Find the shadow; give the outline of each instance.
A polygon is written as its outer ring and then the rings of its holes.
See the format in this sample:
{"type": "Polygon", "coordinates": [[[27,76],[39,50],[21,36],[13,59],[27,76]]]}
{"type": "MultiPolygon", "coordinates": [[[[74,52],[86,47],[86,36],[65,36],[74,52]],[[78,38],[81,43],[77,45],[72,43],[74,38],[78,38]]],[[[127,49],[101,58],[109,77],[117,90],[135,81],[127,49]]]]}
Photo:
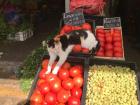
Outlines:
{"type": "Polygon", "coordinates": [[[27,103],[27,100],[24,100],[20,102],[16,105],[30,105],[28,101],[27,103]]]}

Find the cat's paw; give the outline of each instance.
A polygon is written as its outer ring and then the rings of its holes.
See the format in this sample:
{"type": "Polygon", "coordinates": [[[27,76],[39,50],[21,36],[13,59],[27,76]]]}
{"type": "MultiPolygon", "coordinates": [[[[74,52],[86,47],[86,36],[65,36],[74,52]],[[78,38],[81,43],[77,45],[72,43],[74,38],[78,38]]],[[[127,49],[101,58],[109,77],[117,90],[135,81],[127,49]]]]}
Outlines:
{"type": "Polygon", "coordinates": [[[57,75],[58,71],[59,70],[53,70],[52,73],[53,74],[57,75]]]}
{"type": "Polygon", "coordinates": [[[44,73],[46,74],[50,74],[52,72],[48,70],[44,73]]]}

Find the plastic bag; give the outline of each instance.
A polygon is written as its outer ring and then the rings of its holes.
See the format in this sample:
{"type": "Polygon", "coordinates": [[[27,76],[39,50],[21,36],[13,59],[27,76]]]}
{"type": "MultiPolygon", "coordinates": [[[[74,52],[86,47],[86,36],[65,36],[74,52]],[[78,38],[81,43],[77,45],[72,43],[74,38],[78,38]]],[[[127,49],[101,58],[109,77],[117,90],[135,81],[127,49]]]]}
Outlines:
{"type": "Polygon", "coordinates": [[[70,11],[74,11],[74,10],[79,8],[83,8],[84,12],[84,13],[91,14],[100,14],[103,10],[105,4],[104,0],[70,0],[70,11]]]}

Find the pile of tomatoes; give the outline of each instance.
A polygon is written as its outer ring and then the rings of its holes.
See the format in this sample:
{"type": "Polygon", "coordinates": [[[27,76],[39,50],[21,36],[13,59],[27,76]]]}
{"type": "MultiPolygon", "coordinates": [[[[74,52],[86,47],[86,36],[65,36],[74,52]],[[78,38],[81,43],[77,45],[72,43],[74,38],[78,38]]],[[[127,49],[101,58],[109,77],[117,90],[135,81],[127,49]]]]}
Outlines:
{"type": "MultiPolygon", "coordinates": [[[[39,78],[36,84],[36,87],[30,99],[30,105],[80,105],[80,101],[82,94],[83,78],[83,67],[80,65],[76,65],[72,66],[70,63],[66,62],[65,62],[61,68],[58,73],[58,75],[50,74],[52,73],[45,75],[47,74],[45,74],[48,63],[48,61],[46,58],[42,63],[42,69],[39,73],[39,78]]],[[[53,65],[53,68],[56,64],[56,61],[53,65]]]]}
{"type": "Polygon", "coordinates": [[[123,53],[124,49],[123,51],[122,41],[122,37],[121,32],[123,31],[119,28],[114,28],[106,30],[103,28],[97,28],[96,31],[96,35],[98,39],[100,42],[101,46],[99,50],[96,54],[96,56],[105,57],[112,57],[121,58],[123,57],[123,53]]]}
{"type": "MultiPolygon", "coordinates": [[[[60,34],[64,35],[63,34],[71,32],[71,31],[83,29],[92,31],[92,28],[90,24],[89,23],[85,23],[80,26],[77,26],[65,25],[61,28],[60,33],[60,34]]],[[[79,45],[75,45],[74,49],[73,47],[73,52],[76,53],[83,52],[81,53],[88,54],[89,53],[89,49],[85,48],[82,48],[80,44],[79,45]]]]}

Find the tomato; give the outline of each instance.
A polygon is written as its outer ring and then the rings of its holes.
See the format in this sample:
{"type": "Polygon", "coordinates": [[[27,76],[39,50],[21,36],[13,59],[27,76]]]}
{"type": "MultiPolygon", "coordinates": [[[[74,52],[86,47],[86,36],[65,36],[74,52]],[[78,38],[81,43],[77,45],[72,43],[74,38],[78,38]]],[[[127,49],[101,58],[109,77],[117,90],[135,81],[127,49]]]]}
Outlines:
{"type": "Polygon", "coordinates": [[[69,73],[68,69],[65,69],[61,68],[58,73],[59,78],[62,80],[64,80],[68,78],[69,77],[69,73]]]}
{"type": "Polygon", "coordinates": [[[39,88],[35,88],[34,91],[34,93],[41,94],[39,88]]]}
{"type": "Polygon", "coordinates": [[[72,26],[68,25],[64,25],[64,27],[63,28],[66,33],[69,32],[73,31],[72,30],[72,26]]]}
{"type": "Polygon", "coordinates": [[[96,56],[100,56],[103,57],[104,56],[104,52],[102,51],[98,51],[96,54],[96,56]]]}
{"type": "Polygon", "coordinates": [[[49,104],[54,105],[55,104],[57,99],[56,98],[56,94],[51,92],[49,92],[45,95],[45,99],[44,100],[49,104]]]}
{"type": "Polygon", "coordinates": [[[80,70],[80,74],[84,73],[83,72],[83,66],[81,65],[74,65],[76,66],[72,66],[78,68],[80,70]]]}
{"type": "Polygon", "coordinates": [[[108,43],[112,43],[113,39],[113,38],[110,33],[105,35],[107,36],[105,37],[106,39],[107,44],[108,43]]]}
{"type": "Polygon", "coordinates": [[[99,47],[101,48],[97,51],[100,52],[104,52],[104,48],[103,47],[99,47]]]}
{"type": "Polygon", "coordinates": [[[122,41],[121,37],[113,37],[113,41],[115,42],[120,41],[122,41]]]}
{"type": "Polygon", "coordinates": [[[58,102],[62,103],[66,103],[67,102],[69,97],[71,96],[70,91],[66,91],[65,89],[62,89],[58,92],[57,97],[58,102]]]}
{"type": "Polygon", "coordinates": [[[30,99],[30,103],[32,103],[32,104],[33,105],[33,102],[35,104],[41,104],[43,101],[43,96],[42,95],[37,93],[33,93],[30,99]]]}
{"type": "Polygon", "coordinates": [[[105,38],[103,37],[97,37],[97,39],[101,42],[105,42],[105,38]]]}
{"type": "Polygon", "coordinates": [[[105,52],[105,56],[108,57],[113,57],[113,51],[111,50],[109,50],[105,52]]]}
{"type": "Polygon", "coordinates": [[[64,69],[70,69],[71,65],[70,63],[66,62],[62,65],[63,70],[64,69]]]}
{"type": "Polygon", "coordinates": [[[73,80],[70,78],[67,79],[62,81],[62,87],[67,90],[69,90],[73,88],[74,87],[73,80]]]}
{"type": "Polygon", "coordinates": [[[123,53],[121,52],[115,52],[114,55],[116,57],[123,57],[123,53]]]}
{"type": "Polygon", "coordinates": [[[123,49],[121,47],[114,47],[114,52],[121,52],[119,53],[123,52],[123,49]]]}
{"type": "Polygon", "coordinates": [[[104,33],[97,33],[97,35],[96,33],[97,37],[103,37],[104,39],[105,35],[104,33]]]}
{"type": "Polygon", "coordinates": [[[61,35],[65,34],[65,32],[63,28],[60,32],[61,35]]]}
{"type": "Polygon", "coordinates": [[[39,78],[41,79],[45,79],[46,74],[44,73],[46,73],[46,69],[42,69],[39,73],[39,78]]]}
{"type": "Polygon", "coordinates": [[[30,102],[30,105],[42,105],[42,103],[30,102]]]}
{"type": "Polygon", "coordinates": [[[105,48],[103,47],[105,47],[105,42],[100,42],[101,47],[105,48]]]}
{"type": "Polygon", "coordinates": [[[47,82],[43,79],[39,79],[37,82],[37,87],[40,87],[41,84],[47,82]]]}
{"type": "Polygon", "coordinates": [[[71,67],[71,69],[69,71],[69,75],[72,77],[74,77],[82,73],[82,69],[77,66],[75,66],[71,67]]]}
{"type": "Polygon", "coordinates": [[[73,89],[72,87],[71,93],[72,97],[75,97],[80,99],[82,95],[82,89],[80,88],[74,87],[73,89]]]}
{"type": "Polygon", "coordinates": [[[82,53],[87,54],[89,53],[89,49],[85,48],[82,48],[82,53]]]}
{"type": "Polygon", "coordinates": [[[74,46],[72,51],[76,53],[81,51],[82,48],[80,44],[78,45],[76,45],[74,46]]]}
{"type": "Polygon", "coordinates": [[[77,26],[73,26],[73,30],[78,30],[83,29],[81,27],[77,26]]]}
{"type": "Polygon", "coordinates": [[[108,50],[112,50],[113,49],[113,45],[110,43],[108,43],[105,45],[105,49],[108,50]]]}
{"type": "Polygon", "coordinates": [[[97,31],[95,32],[99,33],[104,34],[105,32],[103,28],[99,28],[95,30],[97,31]]]}
{"type": "Polygon", "coordinates": [[[58,103],[55,105],[66,105],[63,103],[58,103]]]}
{"type": "Polygon", "coordinates": [[[121,34],[119,33],[115,33],[114,32],[113,37],[121,37],[121,34]]]}
{"type": "Polygon", "coordinates": [[[114,31],[114,29],[112,27],[110,32],[113,37],[114,31]]]}
{"type": "Polygon", "coordinates": [[[52,81],[50,84],[50,88],[52,92],[58,92],[61,88],[61,83],[60,79],[59,79],[52,81]]]}
{"type": "Polygon", "coordinates": [[[45,78],[45,79],[47,83],[51,83],[53,81],[58,79],[59,78],[55,75],[51,73],[49,74],[47,74],[45,78]]]}
{"type": "Polygon", "coordinates": [[[83,78],[81,76],[77,76],[73,78],[73,80],[74,86],[79,88],[83,86],[83,82],[84,82],[83,78]]]}
{"type": "Polygon", "coordinates": [[[92,28],[90,24],[89,23],[86,23],[82,24],[82,29],[88,30],[92,30],[92,28]]]}
{"type": "Polygon", "coordinates": [[[51,105],[49,104],[44,100],[41,105],[51,105]]]}
{"type": "Polygon", "coordinates": [[[114,42],[114,47],[122,47],[122,42],[118,41],[119,42],[114,42]]]}
{"type": "Polygon", "coordinates": [[[79,99],[75,97],[73,97],[71,96],[68,100],[68,105],[80,105],[80,99],[79,99]]]}
{"type": "Polygon", "coordinates": [[[39,88],[40,91],[42,95],[44,95],[48,92],[50,91],[50,87],[48,83],[42,83],[39,88]]]}
{"type": "Polygon", "coordinates": [[[42,68],[47,69],[48,63],[48,59],[46,59],[42,61],[42,68]]]}

